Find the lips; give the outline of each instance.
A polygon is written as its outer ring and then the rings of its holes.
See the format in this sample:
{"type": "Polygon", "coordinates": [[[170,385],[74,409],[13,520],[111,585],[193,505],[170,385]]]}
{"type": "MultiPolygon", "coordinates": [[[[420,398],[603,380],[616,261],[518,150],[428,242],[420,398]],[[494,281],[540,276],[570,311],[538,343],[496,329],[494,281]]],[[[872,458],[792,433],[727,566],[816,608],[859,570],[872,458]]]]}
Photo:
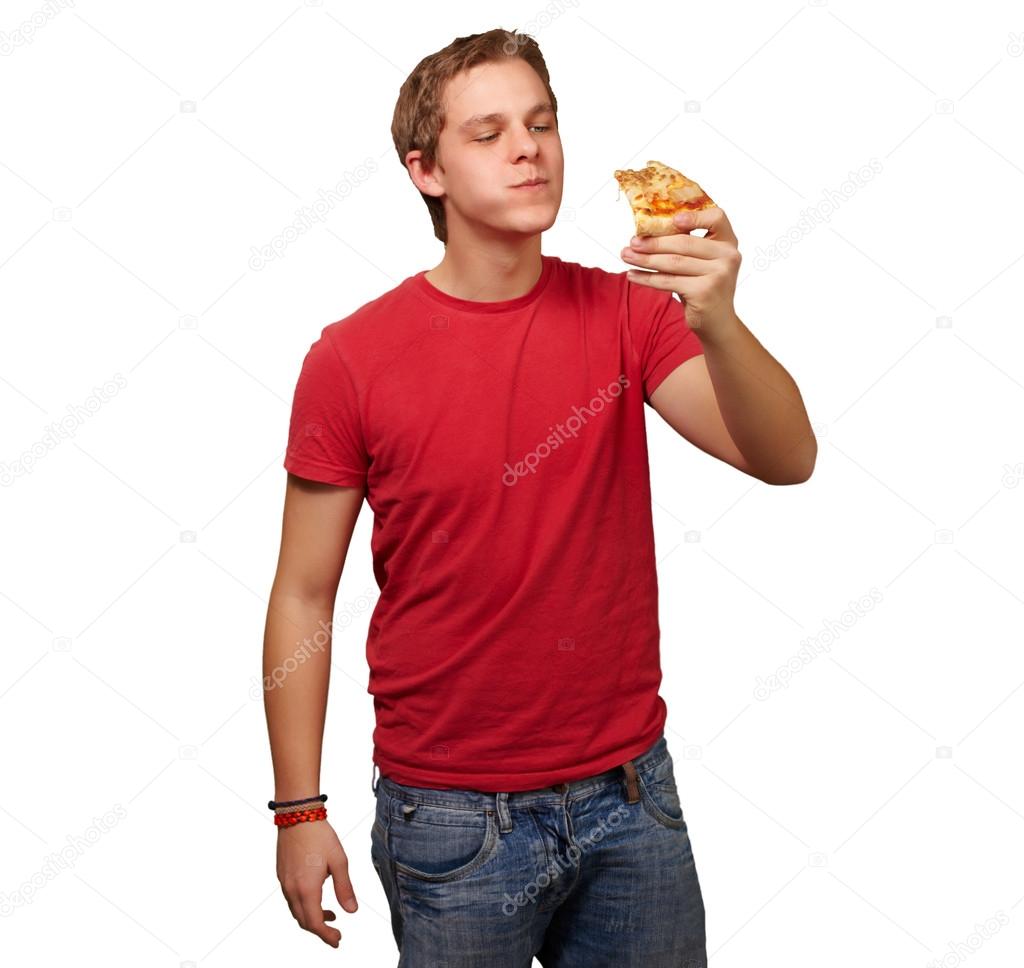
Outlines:
{"type": "Polygon", "coordinates": [[[545,184],[548,180],[540,177],[535,179],[531,179],[513,186],[511,187],[527,187],[545,184]]]}

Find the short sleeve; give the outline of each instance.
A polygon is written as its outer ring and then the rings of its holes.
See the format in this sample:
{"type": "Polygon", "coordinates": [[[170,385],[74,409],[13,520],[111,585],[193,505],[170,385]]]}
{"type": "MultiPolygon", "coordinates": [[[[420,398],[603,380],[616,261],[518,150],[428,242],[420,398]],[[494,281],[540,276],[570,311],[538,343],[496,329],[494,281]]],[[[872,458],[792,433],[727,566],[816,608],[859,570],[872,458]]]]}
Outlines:
{"type": "Polygon", "coordinates": [[[362,486],[366,484],[369,461],[362,432],[358,395],[351,374],[326,328],[309,349],[304,359],[294,392],[284,464],[286,470],[300,477],[340,486],[362,486]]]}
{"type": "Polygon", "coordinates": [[[640,362],[645,401],[650,404],[650,396],[668,374],[685,361],[704,352],[696,333],[687,325],[684,304],[674,293],[627,281],[627,323],[632,344],[640,362]]]}

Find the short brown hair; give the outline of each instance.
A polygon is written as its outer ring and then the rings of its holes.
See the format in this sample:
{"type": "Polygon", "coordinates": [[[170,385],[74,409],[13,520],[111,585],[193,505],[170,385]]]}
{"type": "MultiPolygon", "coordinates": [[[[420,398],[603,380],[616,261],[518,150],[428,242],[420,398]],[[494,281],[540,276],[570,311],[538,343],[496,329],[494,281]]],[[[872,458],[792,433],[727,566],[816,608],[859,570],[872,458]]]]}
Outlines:
{"type": "MultiPolygon", "coordinates": [[[[557,126],[557,101],[550,85],[549,76],[543,56],[535,39],[528,34],[496,28],[486,32],[456,38],[446,47],[422,59],[401,86],[393,117],[391,132],[400,161],[405,168],[405,156],[409,151],[419,149],[422,153],[422,164],[432,166],[436,161],[439,136],[445,122],[445,104],[441,102],[445,83],[461,72],[484,62],[496,62],[517,57],[527,62],[538,74],[544,85],[553,108],[557,126]]],[[[435,236],[447,246],[447,226],[442,199],[420,192],[432,217],[435,236]]]]}

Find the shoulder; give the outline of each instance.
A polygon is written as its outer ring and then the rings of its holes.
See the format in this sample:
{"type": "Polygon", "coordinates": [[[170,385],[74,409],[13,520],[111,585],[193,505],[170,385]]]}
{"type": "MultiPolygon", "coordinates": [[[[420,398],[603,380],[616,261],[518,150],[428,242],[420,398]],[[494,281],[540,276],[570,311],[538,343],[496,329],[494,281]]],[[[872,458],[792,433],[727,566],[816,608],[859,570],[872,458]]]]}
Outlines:
{"type": "Polygon", "coordinates": [[[600,267],[562,259],[553,255],[554,272],[557,283],[556,288],[583,302],[597,302],[606,306],[610,301],[617,305],[624,298],[626,291],[626,281],[625,271],[613,272],[600,267]]]}
{"type": "Polygon", "coordinates": [[[625,268],[620,271],[610,271],[599,267],[554,258],[564,281],[564,286],[582,301],[596,301],[605,306],[614,305],[627,321],[631,318],[644,319],[674,309],[673,304],[680,305],[670,291],[632,283],[628,280],[625,268]]]}
{"type": "Polygon", "coordinates": [[[401,320],[407,316],[411,298],[408,278],[397,285],[359,306],[343,317],[334,320],[323,326],[318,341],[328,343],[347,357],[357,357],[366,354],[395,331],[401,320]]]}
{"type": "Polygon", "coordinates": [[[563,259],[557,256],[550,256],[555,270],[564,280],[595,286],[611,286],[618,285],[625,276],[625,272],[614,273],[600,267],[563,259]]]}

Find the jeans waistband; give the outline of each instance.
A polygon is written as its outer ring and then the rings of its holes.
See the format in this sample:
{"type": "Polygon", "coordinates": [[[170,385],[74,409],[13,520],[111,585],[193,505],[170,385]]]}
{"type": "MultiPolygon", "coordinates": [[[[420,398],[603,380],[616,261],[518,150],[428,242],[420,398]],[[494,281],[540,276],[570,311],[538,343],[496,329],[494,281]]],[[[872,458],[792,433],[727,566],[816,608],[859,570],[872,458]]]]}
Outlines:
{"type": "MultiPolygon", "coordinates": [[[[502,794],[509,804],[527,805],[531,803],[558,803],[565,799],[573,799],[590,794],[612,783],[622,783],[624,778],[632,786],[635,775],[660,764],[669,754],[665,736],[663,731],[648,749],[620,765],[591,776],[567,782],[524,791],[514,791],[502,794]]],[[[412,802],[457,808],[476,809],[493,805],[496,797],[501,791],[487,792],[468,789],[442,789],[400,785],[381,773],[374,788],[381,787],[389,794],[412,802]]]]}

